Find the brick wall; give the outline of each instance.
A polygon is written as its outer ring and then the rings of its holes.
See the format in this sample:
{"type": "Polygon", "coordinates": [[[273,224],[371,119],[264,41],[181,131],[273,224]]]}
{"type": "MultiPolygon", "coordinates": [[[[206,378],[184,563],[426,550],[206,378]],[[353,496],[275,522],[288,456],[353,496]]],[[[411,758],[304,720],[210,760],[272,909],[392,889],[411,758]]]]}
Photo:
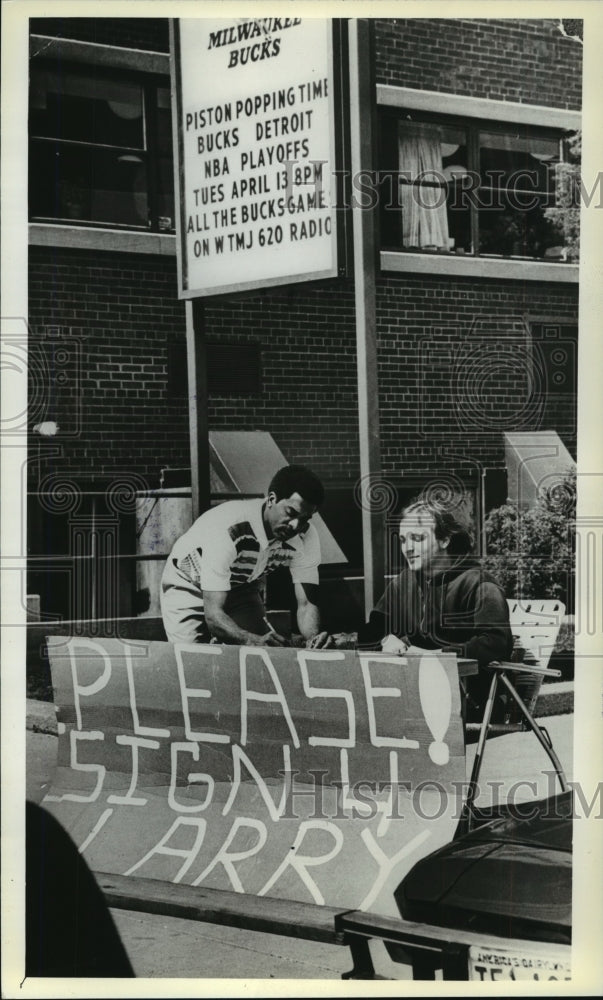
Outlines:
{"type": "MultiPolygon", "coordinates": [[[[184,306],[175,297],[176,277],[175,260],[136,256],[30,247],[30,294],[29,319],[32,341],[40,353],[42,363],[34,367],[31,378],[42,380],[42,393],[50,400],[41,418],[58,422],[63,434],[43,445],[47,448],[56,443],[62,446],[64,455],[50,463],[51,469],[96,476],[133,469],[150,478],[175,454],[183,460],[188,445],[181,404],[171,405],[165,395],[167,338],[184,330],[184,306]],[[70,363],[65,373],[56,361],[62,340],[70,363]],[[82,362],[80,373],[75,370],[78,351],[82,362]]],[[[30,396],[41,395],[32,384],[30,396]]]]}
{"type": "Polygon", "coordinates": [[[356,365],[353,290],[349,282],[321,284],[287,288],[225,301],[206,310],[208,336],[234,342],[244,334],[262,344],[263,394],[243,401],[234,397],[212,398],[210,414],[212,426],[217,428],[269,430],[289,461],[309,464],[320,474],[331,480],[346,480],[355,475],[358,461],[356,365]]]}
{"type": "Polygon", "coordinates": [[[563,36],[554,19],[467,19],[459,18],[375,19],[376,83],[486,98],[572,109],[580,109],[582,82],[582,45],[574,39],[563,36]]]}
{"type": "MultiPolygon", "coordinates": [[[[32,381],[31,396],[49,400],[37,417],[57,421],[66,436],[42,443],[47,448],[60,443],[64,453],[43,466],[47,470],[104,476],[134,468],[154,484],[162,466],[185,466],[189,463],[187,399],[167,396],[167,341],[185,336],[184,304],[176,298],[176,267],[173,259],[73,251],[51,251],[34,246],[30,250],[30,325],[33,344],[44,363],[32,366],[31,379],[42,379],[39,392],[32,381]],[[60,361],[62,340],[75,359],[78,345],[83,362],[81,375],[60,361]]],[[[212,428],[269,430],[291,462],[306,462],[331,479],[349,478],[358,462],[353,296],[351,288],[327,284],[235,297],[205,308],[207,337],[233,342],[257,341],[262,345],[263,393],[257,397],[217,396],[211,398],[210,421],[212,428]]]]}
{"type": "MultiPolygon", "coordinates": [[[[38,419],[57,420],[63,433],[42,446],[62,445],[63,455],[48,461],[47,471],[104,476],[134,469],[155,485],[161,466],[187,466],[189,459],[186,399],[167,396],[167,345],[170,338],[184,338],[184,305],[177,300],[175,262],[169,259],[31,247],[30,320],[34,353],[42,345],[43,364],[32,364],[32,380],[41,380],[40,392],[32,381],[32,397],[48,400],[38,419]],[[83,367],[76,373],[78,350],[83,367]]],[[[575,323],[577,290],[569,286],[427,276],[388,276],[379,280],[377,297],[380,364],[381,441],[384,473],[391,475],[440,469],[449,455],[451,465],[473,460],[500,468],[503,461],[502,431],[555,426],[572,446],[571,409],[561,404],[554,413],[541,407],[545,387],[531,369],[532,350],[523,319],[527,313],[575,323]]],[[[289,461],[308,463],[329,482],[353,482],[359,469],[353,287],[348,281],[297,286],[213,301],[204,308],[207,337],[232,343],[256,341],[262,345],[263,392],[254,396],[213,396],[210,402],[211,428],[270,430],[289,461]]]]}
{"type": "MultiPolygon", "coordinates": [[[[395,476],[407,471],[471,465],[503,467],[503,431],[556,429],[575,455],[575,415],[566,398],[557,397],[539,348],[534,346],[526,318],[555,317],[561,326],[577,322],[577,290],[571,286],[431,276],[384,277],[379,283],[378,314],[380,373],[381,442],[383,469],[395,476]]],[[[575,350],[575,340],[567,346],[569,355],[575,350]]]]}
{"type": "MultiPolygon", "coordinates": [[[[568,108],[579,108],[581,103],[582,47],[575,39],[563,36],[556,20],[401,18],[376,18],[375,23],[376,57],[376,80],[380,83],[504,100],[517,101],[568,108]]],[[[31,29],[34,33],[164,52],[169,50],[168,20],[140,18],[49,18],[31,18],[31,29]]]]}

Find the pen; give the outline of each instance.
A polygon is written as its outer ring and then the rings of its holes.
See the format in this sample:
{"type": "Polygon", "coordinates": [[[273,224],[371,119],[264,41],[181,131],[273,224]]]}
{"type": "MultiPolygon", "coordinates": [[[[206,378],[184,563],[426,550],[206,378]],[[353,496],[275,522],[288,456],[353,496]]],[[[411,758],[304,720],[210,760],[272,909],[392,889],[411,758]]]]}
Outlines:
{"type": "Polygon", "coordinates": [[[282,636],[279,635],[265,616],[264,615],[263,620],[270,634],[271,634],[275,637],[275,641],[278,646],[282,646],[286,643],[282,636]]]}
{"type": "Polygon", "coordinates": [[[278,635],[278,634],[267,618],[264,615],[263,620],[269,631],[270,632],[274,635],[278,635]]]}

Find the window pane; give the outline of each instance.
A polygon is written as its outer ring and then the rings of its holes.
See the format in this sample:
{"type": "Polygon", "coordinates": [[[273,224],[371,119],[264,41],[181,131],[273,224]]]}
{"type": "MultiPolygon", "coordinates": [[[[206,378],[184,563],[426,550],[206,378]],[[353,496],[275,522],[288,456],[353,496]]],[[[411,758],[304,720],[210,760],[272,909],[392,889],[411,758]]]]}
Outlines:
{"type": "Polygon", "coordinates": [[[441,126],[441,148],[443,173],[448,186],[447,193],[447,208],[449,235],[449,250],[456,252],[472,253],[470,212],[467,186],[469,166],[466,130],[458,127],[441,126]]]}
{"type": "Polygon", "coordinates": [[[398,150],[398,119],[385,111],[380,117],[378,165],[379,174],[378,185],[380,216],[380,236],[382,249],[401,249],[401,231],[399,222],[400,212],[400,202],[398,188],[399,155],[398,150]]]}
{"type": "Polygon", "coordinates": [[[477,253],[532,258],[563,259],[564,251],[557,231],[546,217],[547,208],[554,207],[556,200],[555,174],[562,155],[560,139],[541,129],[510,125],[498,129],[495,123],[482,129],[479,124],[450,118],[419,122],[413,119],[414,112],[384,110],[381,114],[379,155],[382,245],[384,249],[466,254],[477,253]]]}
{"type": "Polygon", "coordinates": [[[173,163],[172,158],[161,157],[159,160],[158,181],[158,226],[160,230],[175,230],[175,223],[174,192],[173,185],[173,163]]]}
{"type": "Polygon", "coordinates": [[[494,188],[515,188],[523,190],[543,192],[552,192],[554,184],[554,164],[559,161],[559,144],[556,140],[530,136],[529,134],[488,132],[481,131],[480,136],[480,173],[482,184],[494,188]]]}
{"type": "Polygon", "coordinates": [[[168,88],[157,87],[157,142],[159,150],[164,153],[168,153],[171,157],[172,149],[172,127],[171,110],[170,93],[168,88]]]}
{"type": "Polygon", "coordinates": [[[508,205],[501,210],[493,210],[486,208],[479,208],[479,247],[481,253],[529,258],[540,257],[561,258],[562,249],[559,245],[560,236],[545,217],[543,208],[539,206],[528,210],[520,211],[508,205]]]}
{"type": "Polygon", "coordinates": [[[31,76],[30,132],[32,136],[66,139],[106,145],[143,149],[145,145],[143,107],[143,94],[141,85],[132,81],[116,81],[73,70],[57,71],[33,66],[31,76]]]}
{"type": "Polygon", "coordinates": [[[530,135],[528,131],[514,132],[480,131],[480,179],[479,216],[480,252],[532,258],[549,255],[560,239],[544,214],[546,208],[554,204],[554,167],[559,160],[560,148],[557,140],[530,135]]]}
{"type": "Polygon", "coordinates": [[[157,179],[157,203],[158,225],[159,231],[174,230],[175,226],[174,191],[174,167],[172,149],[172,125],[170,92],[168,87],[157,87],[157,111],[156,115],[158,164],[157,179]]]}
{"type": "Polygon", "coordinates": [[[58,144],[40,140],[32,143],[30,162],[30,210],[32,217],[114,224],[148,228],[147,165],[140,154],[66,144],[58,144]]]}
{"type": "Polygon", "coordinates": [[[446,207],[447,190],[445,182],[442,158],[442,130],[437,126],[414,122],[401,122],[399,126],[399,193],[401,208],[402,246],[409,249],[448,249],[449,243],[448,221],[446,207]]]}
{"type": "Polygon", "coordinates": [[[400,243],[403,248],[471,252],[471,232],[469,206],[463,195],[464,186],[468,173],[468,156],[466,131],[462,128],[448,125],[435,125],[413,122],[399,122],[399,165],[400,177],[399,192],[402,231],[400,243]]]}

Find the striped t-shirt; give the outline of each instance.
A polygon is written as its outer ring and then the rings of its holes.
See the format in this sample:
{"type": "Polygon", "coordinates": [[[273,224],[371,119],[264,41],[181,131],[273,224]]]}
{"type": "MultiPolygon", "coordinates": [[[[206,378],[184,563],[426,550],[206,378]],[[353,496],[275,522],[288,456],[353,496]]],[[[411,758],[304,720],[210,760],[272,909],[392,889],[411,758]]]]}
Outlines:
{"type": "Polygon", "coordinates": [[[314,526],[310,523],[302,535],[296,535],[286,541],[277,539],[268,540],[262,518],[264,499],[227,501],[204,512],[174,545],[166,563],[162,578],[160,599],[164,625],[169,641],[198,642],[203,620],[203,591],[231,591],[240,586],[254,582],[278,567],[288,566],[294,583],[318,584],[318,568],[321,556],[319,538],[314,526]]]}

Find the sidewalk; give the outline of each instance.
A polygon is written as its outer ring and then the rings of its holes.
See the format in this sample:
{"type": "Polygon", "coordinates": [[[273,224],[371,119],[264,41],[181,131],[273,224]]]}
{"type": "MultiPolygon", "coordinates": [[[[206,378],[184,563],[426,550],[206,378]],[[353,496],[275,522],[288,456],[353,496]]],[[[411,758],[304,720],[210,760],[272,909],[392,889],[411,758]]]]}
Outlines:
{"type": "MultiPolygon", "coordinates": [[[[352,968],[349,949],[180,919],[114,909],[113,914],[137,977],[231,978],[236,979],[315,979],[340,980],[342,973],[352,968]]],[[[501,797],[517,779],[537,781],[539,796],[551,793],[543,771],[550,767],[550,762],[530,732],[503,736],[488,745],[484,766],[484,781],[501,782],[501,797]]],[[[39,802],[48,790],[56,760],[57,746],[55,713],[53,704],[27,700],[27,797],[39,802]]],[[[550,715],[546,724],[567,776],[571,780],[573,765],[573,714],[550,715]]],[[[410,968],[392,962],[380,947],[378,970],[381,975],[410,980],[410,968]]],[[[561,703],[569,706],[568,692],[551,692],[550,706],[561,703]]],[[[467,774],[471,767],[476,745],[467,747],[467,774]]],[[[485,804],[488,791],[486,786],[477,804],[485,804]]]]}
{"type": "MultiPolygon", "coordinates": [[[[302,980],[316,978],[340,980],[341,974],[352,967],[348,948],[333,946],[180,919],[122,910],[111,910],[137,977],[235,978],[243,979],[286,978],[302,980]]],[[[51,730],[57,731],[53,704],[27,701],[27,748],[26,797],[39,803],[49,789],[56,760],[58,740],[51,730]]]]}

